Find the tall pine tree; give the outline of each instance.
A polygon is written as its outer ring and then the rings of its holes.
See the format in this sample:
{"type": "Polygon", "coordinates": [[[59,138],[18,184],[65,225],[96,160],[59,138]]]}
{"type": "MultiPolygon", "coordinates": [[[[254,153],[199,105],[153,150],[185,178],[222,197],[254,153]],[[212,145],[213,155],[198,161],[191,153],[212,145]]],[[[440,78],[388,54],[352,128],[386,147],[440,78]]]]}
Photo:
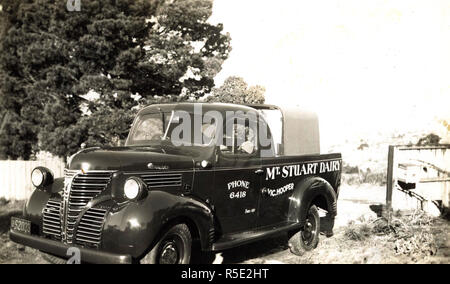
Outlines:
{"type": "Polygon", "coordinates": [[[68,12],[65,0],[0,0],[6,20],[6,34],[1,38],[0,57],[0,104],[11,115],[0,138],[0,152],[11,158],[29,158],[32,153],[43,149],[57,155],[66,156],[76,152],[83,142],[89,146],[106,144],[113,145],[125,138],[136,108],[153,100],[155,96],[177,98],[200,98],[214,87],[213,78],[219,71],[230,50],[230,40],[228,35],[223,34],[221,25],[213,25],[207,22],[212,12],[212,0],[180,0],[176,1],[136,0],[81,0],[81,11],[68,12]]]}

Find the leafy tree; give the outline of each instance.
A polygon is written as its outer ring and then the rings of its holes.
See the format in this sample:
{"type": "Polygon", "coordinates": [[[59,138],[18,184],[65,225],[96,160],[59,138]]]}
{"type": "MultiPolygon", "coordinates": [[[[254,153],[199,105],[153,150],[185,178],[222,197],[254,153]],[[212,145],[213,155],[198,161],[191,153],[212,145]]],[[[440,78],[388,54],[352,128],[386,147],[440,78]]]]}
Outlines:
{"type": "Polygon", "coordinates": [[[248,104],[264,104],[265,100],[264,96],[265,88],[259,85],[253,86],[248,87],[248,85],[243,78],[235,76],[229,76],[224,82],[222,86],[218,88],[214,88],[210,96],[206,98],[206,102],[220,102],[225,103],[248,104]]]}
{"type": "Polygon", "coordinates": [[[66,8],[66,1],[42,0],[0,0],[6,20],[7,34],[1,39],[0,56],[0,104],[15,117],[9,121],[7,136],[0,140],[0,152],[7,153],[12,157],[29,158],[32,151],[45,150],[60,156],[66,156],[76,152],[83,142],[88,146],[109,144],[116,145],[119,140],[124,139],[137,108],[150,101],[156,96],[167,97],[199,98],[210,91],[214,85],[213,78],[219,71],[230,50],[229,36],[222,33],[222,25],[213,25],[207,22],[212,12],[212,0],[180,0],[176,1],[152,0],[96,0],[82,1],[80,12],[69,12],[66,8]],[[95,94],[96,98],[87,98],[85,94],[95,94]],[[11,147],[12,143],[23,146],[11,147]]]}
{"type": "Polygon", "coordinates": [[[0,159],[22,159],[25,157],[29,157],[32,153],[32,144],[28,142],[32,139],[34,134],[30,131],[32,128],[29,122],[22,120],[18,117],[14,115],[10,116],[9,117],[7,113],[5,116],[4,122],[2,126],[0,138],[0,145],[4,147],[5,150],[0,153],[0,159]],[[16,139],[10,139],[10,137],[14,137],[16,139]]]}

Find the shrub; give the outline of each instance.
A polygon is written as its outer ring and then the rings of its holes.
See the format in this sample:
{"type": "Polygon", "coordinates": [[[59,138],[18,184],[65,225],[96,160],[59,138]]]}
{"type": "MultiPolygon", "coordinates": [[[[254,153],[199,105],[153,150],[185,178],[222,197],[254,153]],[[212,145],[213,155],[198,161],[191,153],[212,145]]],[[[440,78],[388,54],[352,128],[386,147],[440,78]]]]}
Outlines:
{"type": "Polygon", "coordinates": [[[345,229],[344,234],[345,238],[346,238],[353,241],[363,241],[370,237],[372,229],[370,225],[366,223],[358,224],[354,222],[350,222],[346,228],[345,229]]]}
{"type": "Polygon", "coordinates": [[[441,139],[438,135],[431,133],[419,139],[417,143],[417,146],[434,146],[439,145],[439,142],[441,139]]]}
{"type": "Polygon", "coordinates": [[[434,255],[437,250],[436,240],[431,232],[431,227],[433,224],[435,219],[422,211],[417,211],[410,215],[406,216],[394,217],[391,222],[384,218],[380,218],[373,222],[372,233],[381,236],[383,235],[388,236],[390,241],[394,243],[394,249],[397,254],[410,255],[414,254],[423,255],[434,255]]]}

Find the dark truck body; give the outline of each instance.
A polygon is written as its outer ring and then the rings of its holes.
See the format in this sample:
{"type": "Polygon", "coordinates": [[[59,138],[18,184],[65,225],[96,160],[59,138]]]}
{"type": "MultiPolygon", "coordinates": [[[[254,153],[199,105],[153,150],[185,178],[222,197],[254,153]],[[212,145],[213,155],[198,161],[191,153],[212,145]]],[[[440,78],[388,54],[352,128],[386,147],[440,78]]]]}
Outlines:
{"type": "MultiPolygon", "coordinates": [[[[47,185],[34,191],[25,207],[23,218],[31,222],[31,233],[26,233],[13,229],[10,233],[11,240],[57,256],[66,257],[68,247],[79,247],[83,261],[97,263],[127,263],[137,261],[149,252],[167,228],[178,223],[186,224],[194,238],[200,239],[202,251],[219,251],[271,236],[284,231],[297,232],[304,226],[307,212],[312,204],[321,208],[333,217],[337,214],[336,205],[340,182],[341,154],[320,155],[317,116],[297,110],[285,111],[273,106],[245,106],[226,104],[201,104],[203,111],[216,111],[224,115],[228,111],[252,111],[258,114],[258,125],[266,125],[269,132],[272,126],[280,133],[269,135],[275,148],[262,156],[261,152],[265,146],[258,145],[252,154],[225,154],[218,145],[176,146],[166,141],[150,145],[137,145],[132,142],[133,128],[125,147],[93,148],[82,150],[69,159],[65,177],[55,179],[47,185]],[[124,199],[123,186],[126,179],[135,176],[144,181],[147,189],[144,196],[138,200],[124,199]],[[278,113],[274,118],[266,113],[278,113]]],[[[148,107],[140,111],[134,124],[134,128],[145,115],[155,113],[169,113],[175,110],[193,111],[198,104],[169,104],[148,107]]]]}

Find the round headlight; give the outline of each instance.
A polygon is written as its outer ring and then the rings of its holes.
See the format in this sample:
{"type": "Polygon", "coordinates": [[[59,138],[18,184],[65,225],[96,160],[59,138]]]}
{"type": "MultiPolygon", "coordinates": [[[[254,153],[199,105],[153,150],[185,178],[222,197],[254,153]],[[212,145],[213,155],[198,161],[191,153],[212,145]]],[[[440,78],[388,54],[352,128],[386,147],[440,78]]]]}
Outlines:
{"type": "Polygon", "coordinates": [[[40,188],[42,189],[47,186],[53,183],[54,179],[53,178],[53,173],[48,169],[44,167],[37,167],[32,171],[31,175],[31,179],[32,183],[36,188],[40,188]]]}
{"type": "Polygon", "coordinates": [[[44,173],[38,168],[37,168],[32,171],[32,175],[31,176],[32,182],[35,187],[39,187],[43,185],[44,179],[44,173]]]}
{"type": "Polygon", "coordinates": [[[137,179],[131,178],[129,178],[125,183],[124,187],[124,191],[125,197],[129,199],[129,200],[133,200],[137,198],[140,194],[141,190],[141,186],[137,179]]]}

